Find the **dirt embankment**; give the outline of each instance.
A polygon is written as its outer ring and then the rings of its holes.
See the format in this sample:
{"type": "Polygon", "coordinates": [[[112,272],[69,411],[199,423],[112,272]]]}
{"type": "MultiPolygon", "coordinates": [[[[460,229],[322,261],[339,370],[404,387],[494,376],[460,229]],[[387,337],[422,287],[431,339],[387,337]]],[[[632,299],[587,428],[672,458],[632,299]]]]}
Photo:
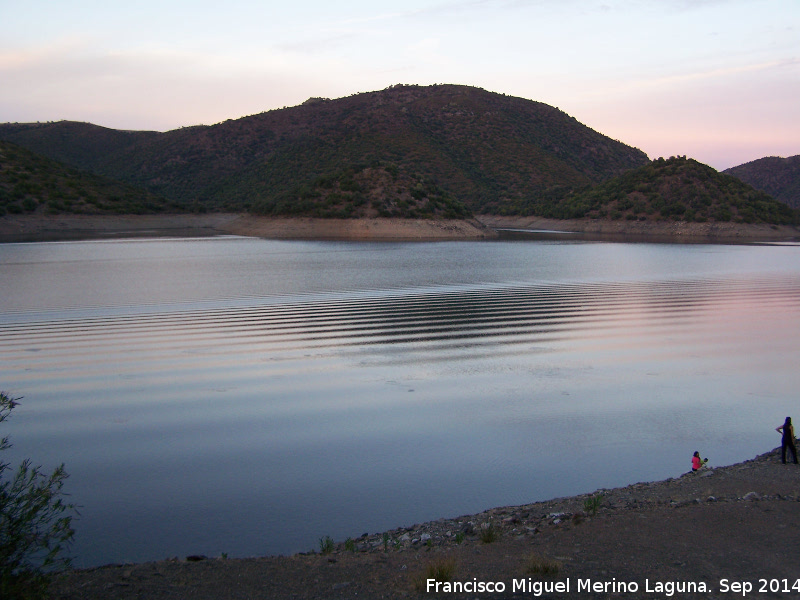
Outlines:
{"type": "Polygon", "coordinates": [[[743,597],[741,584],[753,586],[746,598],[784,598],[800,596],[800,466],[782,463],[776,449],[752,460],[671,479],[527,505],[492,509],[483,513],[411,526],[335,544],[330,553],[242,559],[211,558],[197,561],[177,559],[134,565],[115,565],[69,573],[52,585],[52,599],[68,600],[193,598],[197,600],[351,598],[711,598],[743,597]],[[426,580],[435,568],[448,572],[451,584],[501,582],[503,593],[426,593],[426,580]],[[569,593],[545,592],[543,586],[569,586],[569,593]],[[493,541],[484,533],[491,526],[493,541]],[[514,590],[515,581],[527,587],[514,590]]]}
{"type": "Polygon", "coordinates": [[[224,229],[233,234],[275,239],[370,240],[374,241],[387,240],[452,240],[487,239],[496,237],[495,231],[476,220],[393,219],[383,218],[349,219],[280,218],[243,215],[226,224],[224,229]]]}
{"type": "Polygon", "coordinates": [[[188,214],[164,215],[8,215],[0,218],[0,242],[73,240],[86,239],[109,239],[126,237],[238,235],[276,239],[363,240],[427,240],[484,239],[496,237],[496,233],[476,220],[353,219],[272,218],[243,214],[211,213],[202,215],[188,214]]]}
{"type": "Polygon", "coordinates": [[[97,239],[110,239],[128,237],[169,236],[205,236],[220,235],[227,224],[237,219],[240,215],[215,213],[205,215],[185,214],[151,215],[7,215],[0,218],[0,242],[29,241],[51,241],[97,239]]]}
{"type": "Polygon", "coordinates": [[[279,218],[240,214],[211,213],[202,215],[188,214],[162,215],[7,215],[0,218],[0,242],[96,239],[108,239],[128,237],[237,235],[277,239],[392,241],[478,240],[498,238],[497,230],[535,232],[538,237],[547,237],[547,231],[563,239],[593,239],[623,241],[646,241],[724,243],[737,243],[800,240],[800,227],[721,223],[652,222],[597,220],[557,220],[529,217],[506,217],[482,215],[471,220],[350,219],[279,218]]]}

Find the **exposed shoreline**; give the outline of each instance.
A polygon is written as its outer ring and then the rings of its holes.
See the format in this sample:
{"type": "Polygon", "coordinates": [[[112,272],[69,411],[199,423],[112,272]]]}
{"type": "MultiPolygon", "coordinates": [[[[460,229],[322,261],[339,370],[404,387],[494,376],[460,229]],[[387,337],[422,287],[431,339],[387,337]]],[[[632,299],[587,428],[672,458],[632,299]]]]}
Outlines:
{"type": "Polygon", "coordinates": [[[385,241],[481,240],[508,237],[575,239],[696,243],[731,243],[790,242],[800,240],[800,227],[725,223],[691,223],[667,221],[655,222],[596,220],[559,220],[530,217],[508,217],[483,215],[471,220],[351,219],[278,218],[232,213],[210,213],[204,214],[129,215],[7,215],[0,218],[0,242],[87,240],[139,237],[238,235],[274,239],[385,241]]]}
{"type": "Polygon", "coordinates": [[[379,241],[481,240],[497,237],[493,229],[489,228],[476,219],[465,220],[401,219],[376,218],[352,219],[277,218],[248,215],[241,215],[224,226],[225,231],[239,235],[276,239],[301,239],[379,241]]]}
{"type": "Polygon", "coordinates": [[[650,241],[692,243],[731,243],[784,242],[800,240],[800,227],[780,225],[723,223],[712,222],[700,223],[677,221],[638,221],[616,220],[561,220],[536,217],[511,217],[482,215],[478,218],[485,225],[495,230],[518,231],[536,231],[544,235],[550,232],[564,239],[572,238],[617,241],[650,241]]]}
{"type": "Polygon", "coordinates": [[[200,237],[220,235],[234,235],[275,239],[384,241],[475,240],[495,238],[496,232],[474,220],[351,219],[277,218],[235,213],[210,213],[204,214],[130,215],[8,215],[0,218],[0,242],[53,241],[107,239],[131,237],[200,237]]]}
{"type": "MultiPolygon", "coordinates": [[[[356,538],[350,545],[339,539],[330,552],[240,559],[209,558],[195,561],[178,558],[134,565],[115,565],[70,572],[53,585],[53,599],[148,598],[156,600],[178,597],[221,600],[246,597],[293,598],[398,598],[431,597],[418,588],[429,565],[448,562],[455,566],[454,581],[504,581],[511,590],[512,580],[571,582],[571,593],[541,597],[610,597],[606,594],[574,594],[577,580],[636,582],[642,592],[654,582],[700,582],[707,586],[707,592],[674,594],[682,598],[731,597],[720,587],[722,581],[748,581],[757,587],[760,579],[788,579],[793,586],[800,572],[796,544],[800,521],[799,466],[781,463],[777,448],[748,461],[664,480],[519,506],[495,508],[482,513],[426,523],[356,538]],[[557,572],[544,575],[529,572],[531,564],[540,558],[556,565],[557,572]],[[491,522],[497,537],[490,544],[481,539],[481,532],[491,522]],[[588,498],[600,497],[596,512],[586,507],[588,498]]],[[[455,598],[495,597],[530,598],[532,593],[478,594],[446,594],[455,598]]]]}

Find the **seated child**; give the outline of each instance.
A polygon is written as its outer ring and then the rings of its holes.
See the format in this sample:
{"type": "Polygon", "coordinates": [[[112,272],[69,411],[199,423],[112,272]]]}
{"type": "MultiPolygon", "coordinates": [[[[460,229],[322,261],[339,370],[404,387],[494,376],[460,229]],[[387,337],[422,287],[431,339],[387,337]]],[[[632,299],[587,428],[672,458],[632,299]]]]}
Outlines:
{"type": "Polygon", "coordinates": [[[707,463],[708,459],[701,459],[698,451],[695,451],[692,458],[692,472],[696,472],[700,469],[707,463]]]}

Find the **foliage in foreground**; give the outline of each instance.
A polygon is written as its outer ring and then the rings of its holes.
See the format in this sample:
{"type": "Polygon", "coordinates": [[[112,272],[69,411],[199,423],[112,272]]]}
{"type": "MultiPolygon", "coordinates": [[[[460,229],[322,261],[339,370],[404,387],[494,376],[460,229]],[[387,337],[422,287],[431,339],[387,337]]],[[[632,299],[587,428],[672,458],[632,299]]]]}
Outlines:
{"type": "MultiPolygon", "coordinates": [[[[74,505],[64,502],[63,484],[68,476],[62,464],[48,475],[26,458],[15,471],[8,462],[0,461],[0,598],[32,598],[45,597],[49,574],[69,566],[70,560],[66,553],[74,534],[71,524],[74,505]]],[[[0,392],[0,422],[5,421],[18,403],[19,398],[13,398],[4,392],[0,392]]],[[[0,450],[7,450],[11,445],[7,435],[0,440],[0,450]]]]}

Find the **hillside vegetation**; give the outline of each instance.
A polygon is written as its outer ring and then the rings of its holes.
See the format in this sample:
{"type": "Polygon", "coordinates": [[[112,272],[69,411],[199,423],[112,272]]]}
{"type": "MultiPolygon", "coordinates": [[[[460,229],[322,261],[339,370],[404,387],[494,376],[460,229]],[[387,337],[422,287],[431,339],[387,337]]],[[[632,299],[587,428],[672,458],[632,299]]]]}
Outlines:
{"type": "Polygon", "coordinates": [[[590,189],[573,194],[558,204],[532,206],[533,214],[557,218],[602,218],[636,220],[678,220],[690,222],[724,222],[790,224],[800,223],[800,212],[730,175],[720,173],[708,166],[684,157],[661,158],[590,189]]]}
{"type": "Polygon", "coordinates": [[[275,215],[306,215],[325,218],[381,217],[420,218],[466,218],[473,216],[463,203],[456,200],[432,180],[417,173],[410,174],[393,164],[385,165],[376,162],[371,165],[356,165],[328,175],[320,176],[309,182],[305,182],[282,194],[255,202],[250,209],[257,213],[275,215]]]}
{"type": "MultiPolygon", "coordinates": [[[[386,217],[417,218],[464,218],[474,214],[606,219],[709,221],[785,224],[797,222],[797,212],[734,177],[684,157],[650,161],[643,152],[595,132],[563,112],[546,104],[458,85],[398,86],[333,100],[313,97],[300,105],[206,126],[187,127],[164,133],[120,131],[85,123],[66,122],[0,125],[0,138],[106,179],[96,178],[5,146],[17,162],[4,167],[0,203],[4,211],[96,212],[221,211],[331,218],[386,217]]],[[[800,157],[763,160],[729,170],[785,200],[797,195],[800,157]]]]}
{"type": "Polygon", "coordinates": [[[597,183],[649,161],[643,152],[599,134],[556,108],[540,103],[464,86],[440,85],[427,87],[399,86],[334,100],[312,99],[300,105],[207,126],[188,127],[164,133],[115,131],[93,125],[67,122],[0,126],[0,137],[77,167],[143,187],[152,192],[201,210],[249,210],[271,214],[359,215],[364,209],[404,216],[426,213],[455,216],[471,213],[493,213],[508,205],[522,206],[524,202],[563,198],[569,191],[597,183]],[[342,181],[347,189],[349,173],[359,182],[360,191],[325,187],[325,182],[342,181]],[[385,186],[385,176],[396,172],[398,180],[385,186]]]}
{"type": "Polygon", "coordinates": [[[51,214],[66,213],[90,214],[121,213],[137,214],[184,210],[181,206],[133,186],[72,168],[10,143],[0,141],[0,215],[38,212],[51,214]]]}
{"type": "Polygon", "coordinates": [[[765,157],[724,171],[724,173],[732,175],[751,185],[755,188],[764,191],[776,199],[800,210],[800,155],[787,158],[775,157],[765,157]]]}

